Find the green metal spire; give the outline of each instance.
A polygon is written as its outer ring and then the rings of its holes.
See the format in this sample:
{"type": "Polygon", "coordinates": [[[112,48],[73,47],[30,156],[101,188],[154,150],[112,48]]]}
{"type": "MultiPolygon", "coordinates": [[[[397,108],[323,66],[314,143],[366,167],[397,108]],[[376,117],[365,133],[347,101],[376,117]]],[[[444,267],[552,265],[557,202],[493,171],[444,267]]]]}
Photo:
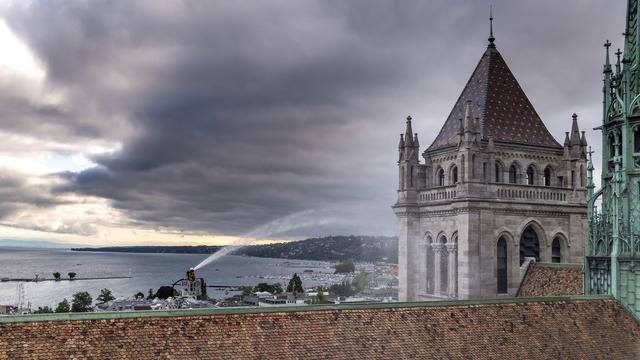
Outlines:
{"type": "Polygon", "coordinates": [[[603,123],[598,129],[602,130],[602,163],[601,188],[594,192],[592,154],[589,150],[587,173],[588,171],[588,217],[589,227],[585,265],[585,292],[592,294],[612,294],[634,314],[640,318],[640,245],[640,171],[640,89],[640,73],[637,69],[640,52],[640,19],[638,19],[640,0],[628,0],[627,14],[625,31],[624,57],[619,48],[616,54],[615,74],[612,74],[609,59],[609,41],[605,42],[606,54],[603,83],[603,123]]]}

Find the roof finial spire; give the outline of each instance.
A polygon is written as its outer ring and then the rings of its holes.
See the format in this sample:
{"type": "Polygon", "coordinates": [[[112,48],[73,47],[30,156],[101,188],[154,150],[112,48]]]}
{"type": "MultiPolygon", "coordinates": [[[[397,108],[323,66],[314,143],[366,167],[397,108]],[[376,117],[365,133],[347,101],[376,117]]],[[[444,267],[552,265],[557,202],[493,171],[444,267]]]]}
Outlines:
{"type": "Polygon", "coordinates": [[[492,5],[490,5],[490,35],[488,39],[489,43],[488,47],[491,48],[495,48],[495,43],[494,45],[495,38],[493,32],[493,22],[492,9],[492,5]]]}
{"type": "Polygon", "coordinates": [[[606,54],[604,68],[604,73],[611,72],[611,68],[609,56],[609,49],[611,45],[612,44],[608,41],[610,40],[606,40],[604,46],[606,50],[606,54]]]}

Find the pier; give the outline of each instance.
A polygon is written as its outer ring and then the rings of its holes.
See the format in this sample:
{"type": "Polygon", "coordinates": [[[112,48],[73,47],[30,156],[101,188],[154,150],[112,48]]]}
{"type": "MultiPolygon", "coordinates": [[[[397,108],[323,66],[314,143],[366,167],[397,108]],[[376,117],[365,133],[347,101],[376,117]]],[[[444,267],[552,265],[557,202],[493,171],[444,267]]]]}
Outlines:
{"type": "Polygon", "coordinates": [[[6,277],[0,278],[0,282],[34,282],[57,281],[79,281],[96,280],[119,279],[131,279],[131,276],[108,276],[106,277],[77,277],[72,279],[66,278],[67,279],[43,278],[10,278],[6,277]]]}

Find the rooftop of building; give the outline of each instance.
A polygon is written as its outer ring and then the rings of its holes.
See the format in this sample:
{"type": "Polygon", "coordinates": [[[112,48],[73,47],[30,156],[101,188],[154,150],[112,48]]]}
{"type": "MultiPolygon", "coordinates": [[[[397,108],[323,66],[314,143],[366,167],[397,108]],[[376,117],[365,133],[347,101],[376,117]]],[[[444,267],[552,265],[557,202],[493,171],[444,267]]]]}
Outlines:
{"type": "Polygon", "coordinates": [[[428,151],[435,150],[457,145],[467,102],[471,104],[472,116],[479,119],[479,131],[481,139],[486,140],[492,138],[497,143],[507,143],[561,149],[562,147],[551,134],[548,130],[493,42],[493,35],[491,35],[489,45],[481,57],[479,62],[468,81],[436,138],[429,147],[428,151]]]}
{"type": "Polygon", "coordinates": [[[584,293],[583,288],[583,265],[570,263],[546,263],[534,262],[529,264],[522,282],[518,290],[517,296],[532,297],[541,296],[580,295],[584,293]]]}
{"type": "Polygon", "coordinates": [[[195,357],[238,358],[474,358],[510,359],[515,357],[526,358],[635,358],[639,355],[640,323],[615,300],[608,296],[564,296],[540,298],[508,298],[487,300],[341,305],[318,305],[305,307],[241,308],[95,313],[58,314],[0,317],[0,359],[27,358],[191,358],[195,357]]]}

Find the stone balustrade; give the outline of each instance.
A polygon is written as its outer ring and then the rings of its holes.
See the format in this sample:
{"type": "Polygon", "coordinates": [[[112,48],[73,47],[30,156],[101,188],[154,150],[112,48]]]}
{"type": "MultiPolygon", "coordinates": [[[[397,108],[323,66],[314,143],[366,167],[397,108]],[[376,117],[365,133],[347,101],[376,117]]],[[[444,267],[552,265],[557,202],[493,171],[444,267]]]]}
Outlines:
{"type": "Polygon", "coordinates": [[[542,201],[561,202],[567,202],[573,191],[573,189],[539,186],[508,184],[495,184],[497,199],[512,200],[542,201]]]}
{"type": "Polygon", "coordinates": [[[427,190],[420,191],[418,195],[418,200],[420,203],[437,201],[446,200],[450,200],[456,198],[456,184],[451,186],[444,186],[431,189],[427,190]]]}
{"type": "MultiPolygon", "coordinates": [[[[571,200],[573,189],[553,187],[530,185],[495,183],[485,184],[487,198],[496,198],[502,200],[527,201],[534,201],[560,203],[565,203],[571,200]]],[[[450,201],[458,197],[464,197],[463,192],[458,189],[456,185],[438,187],[419,191],[418,196],[418,203],[424,203],[443,202],[450,201]]]]}

